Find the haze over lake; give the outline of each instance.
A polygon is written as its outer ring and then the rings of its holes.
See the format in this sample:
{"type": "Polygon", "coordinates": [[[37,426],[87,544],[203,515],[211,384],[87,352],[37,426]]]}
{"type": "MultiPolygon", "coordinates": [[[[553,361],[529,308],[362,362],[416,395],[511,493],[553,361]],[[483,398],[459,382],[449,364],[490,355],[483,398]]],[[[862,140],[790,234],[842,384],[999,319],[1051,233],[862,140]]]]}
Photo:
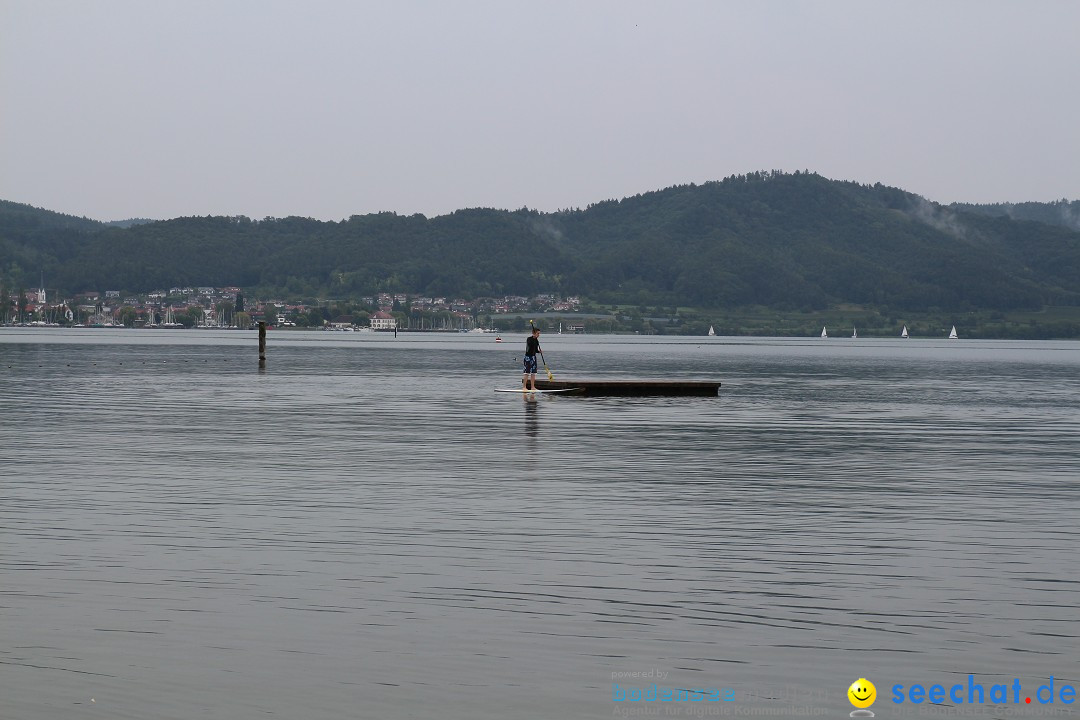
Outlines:
{"type": "Polygon", "coordinates": [[[1075,342],[702,338],[544,335],[542,348],[556,378],[716,379],[724,383],[717,398],[589,398],[542,396],[533,401],[492,392],[519,383],[523,338],[485,335],[271,332],[266,370],[259,372],[254,332],[64,330],[0,328],[0,488],[0,694],[4,717],[38,720],[66,717],[165,719],[214,718],[603,718],[627,706],[613,701],[613,684],[732,689],[734,707],[792,715],[802,706],[828,717],[847,716],[847,686],[861,676],[877,684],[879,718],[898,712],[888,699],[893,684],[1021,681],[1030,693],[1050,679],[1075,685],[1080,450],[1080,344],[1075,342]]]}

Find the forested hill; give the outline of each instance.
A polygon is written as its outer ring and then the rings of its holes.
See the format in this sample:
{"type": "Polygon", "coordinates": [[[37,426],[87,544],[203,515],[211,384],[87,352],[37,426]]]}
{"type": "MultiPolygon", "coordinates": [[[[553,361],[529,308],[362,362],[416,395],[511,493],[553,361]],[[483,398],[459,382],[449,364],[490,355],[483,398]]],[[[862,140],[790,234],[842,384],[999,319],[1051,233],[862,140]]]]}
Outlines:
{"type": "Polygon", "coordinates": [[[1003,216],[1018,220],[1024,220],[1062,226],[1074,230],[1080,231],[1080,200],[1070,201],[1064,199],[1048,203],[1036,202],[984,204],[976,205],[955,203],[949,207],[955,210],[992,216],[1003,216]]]}
{"type": "Polygon", "coordinates": [[[242,217],[183,218],[118,227],[8,203],[0,203],[0,281],[8,287],[33,287],[43,271],[49,286],[71,291],[115,289],[136,292],[181,285],[238,286],[295,296],[345,297],[392,291],[467,297],[545,292],[580,295],[603,302],[724,307],[756,304],[794,308],[820,308],[841,303],[873,304],[916,310],[1014,309],[1052,304],[1080,305],[1080,232],[1062,223],[1030,221],[987,210],[994,206],[942,206],[899,189],[830,180],[812,173],[772,173],[737,176],[701,185],[680,186],[557,213],[472,209],[432,218],[381,213],[328,222],[293,217],[255,221],[242,217]]]}
{"type": "Polygon", "coordinates": [[[101,222],[33,207],[29,205],[0,200],[0,239],[16,238],[27,244],[33,241],[40,241],[49,244],[51,235],[66,231],[76,231],[94,232],[106,226],[101,222]]]}

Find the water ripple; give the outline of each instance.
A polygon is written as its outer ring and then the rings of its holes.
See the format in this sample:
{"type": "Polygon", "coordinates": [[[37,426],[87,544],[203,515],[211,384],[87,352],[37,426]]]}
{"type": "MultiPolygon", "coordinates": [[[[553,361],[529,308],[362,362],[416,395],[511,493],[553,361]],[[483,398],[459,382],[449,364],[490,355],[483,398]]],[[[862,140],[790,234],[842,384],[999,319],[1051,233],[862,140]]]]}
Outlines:
{"type": "MultiPolygon", "coordinates": [[[[0,334],[3,490],[0,600],[6,704],[16,716],[36,720],[91,710],[107,717],[342,717],[364,712],[384,717],[609,717],[612,673],[663,668],[675,683],[754,689],[757,704],[783,702],[761,682],[836,690],[863,673],[910,683],[952,673],[1032,679],[1067,675],[1068,643],[1078,636],[1077,497],[1080,378],[1074,344],[846,343],[550,338],[544,348],[562,376],[717,378],[725,383],[718,398],[518,398],[491,392],[517,382],[518,352],[482,337],[334,337],[317,333],[273,334],[270,363],[259,373],[247,334],[0,334]]],[[[835,714],[849,710],[839,691],[818,702],[835,714]]]]}

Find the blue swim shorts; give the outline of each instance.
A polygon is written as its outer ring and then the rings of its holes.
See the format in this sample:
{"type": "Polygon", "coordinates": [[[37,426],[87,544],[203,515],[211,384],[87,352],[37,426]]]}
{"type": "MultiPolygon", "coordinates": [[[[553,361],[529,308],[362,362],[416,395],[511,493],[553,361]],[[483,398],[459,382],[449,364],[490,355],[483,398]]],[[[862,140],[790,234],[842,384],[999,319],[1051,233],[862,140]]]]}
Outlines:
{"type": "Polygon", "coordinates": [[[531,356],[526,355],[524,358],[524,367],[523,374],[537,374],[537,360],[535,355],[531,356]]]}

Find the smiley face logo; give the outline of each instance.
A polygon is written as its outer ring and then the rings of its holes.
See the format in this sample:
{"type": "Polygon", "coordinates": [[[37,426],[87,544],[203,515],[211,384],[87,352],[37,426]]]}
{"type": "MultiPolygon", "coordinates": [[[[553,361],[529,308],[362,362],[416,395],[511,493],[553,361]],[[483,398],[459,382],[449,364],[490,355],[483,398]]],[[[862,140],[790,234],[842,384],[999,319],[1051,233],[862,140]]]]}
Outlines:
{"type": "Polygon", "coordinates": [[[874,702],[876,698],[876,688],[871,682],[864,678],[861,678],[852,683],[848,690],[848,696],[849,700],[854,707],[862,709],[870,707],[874,702]]]}

